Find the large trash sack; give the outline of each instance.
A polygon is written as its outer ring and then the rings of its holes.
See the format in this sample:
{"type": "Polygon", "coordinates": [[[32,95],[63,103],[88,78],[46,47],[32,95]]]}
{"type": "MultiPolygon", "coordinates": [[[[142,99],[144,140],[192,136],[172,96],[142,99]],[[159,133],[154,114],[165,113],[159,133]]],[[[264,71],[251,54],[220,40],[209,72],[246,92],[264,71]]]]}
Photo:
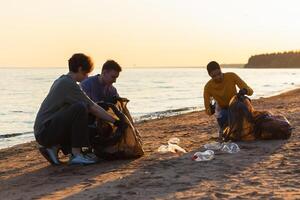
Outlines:
{"type": "Polygon", "coordinates": [[[253,133],[254,127],[254,120],[252,114],[254,110],[249,98],[242,96],[243,97],[234,96],[231,100],[229,104],[228,111],[228,125],[224,130],[223,135],[223,139],[226,141],[232,140],[233,141],[238,141],[242,140],[245,141],[254,140],[255,138],[253,133]]]}
{"type": "Polygon", "coordinates": [[[129,100],[124,98],[119,98],[113,103],[109,103],[101,102],[97,103],[113,116],[121,120],[122,122],[121,126],[116,127],[112,124],[107,122],[100,119],[96,119],[95,124],[95,129],[91,135],[90,141],[94,152],[98,157],[110,160],[117,159],[123,159],[136,158],[140,157],[144,155],[144,151],[142,147],[142,142],[141,137],[138,130],[134,126],[133,120],[126,106],[129,100]]]}
{"type": "Polygon", "coordinates": [[[254,134],[255,138],[260,139],[266,140],[269,139],[287,139],[291,136],[292,130],[292,128],[288,120],[284,116],[280,115],[272,115],[271,113],[263,112],[257,112],[254,116],[254,134]]]}
{"type": "Polygon", "coordinates": [[[253,107],[249,98],[244,96],[234,96],[231,100],[229,105],[228,112],[228,126],[224,129],[223,138],[226,141],[230,140],[235,141],[244,141],[274,139],[288,139],[291,135],[292,128],[289,122],[284,116],[280,115],[274,115],[269,112],[265,111],[256,111],[253,107]]]}

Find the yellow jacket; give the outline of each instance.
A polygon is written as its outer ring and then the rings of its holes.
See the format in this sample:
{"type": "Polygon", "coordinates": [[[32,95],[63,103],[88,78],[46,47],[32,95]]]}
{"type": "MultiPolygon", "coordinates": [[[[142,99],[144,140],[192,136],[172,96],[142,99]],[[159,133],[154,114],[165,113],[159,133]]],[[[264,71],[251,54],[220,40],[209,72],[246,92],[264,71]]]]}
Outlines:
{"type": "Polygon", "coordinates": [[[207,83],[204,88],[204,103],[206,112],[208,115],[212,115],[210,108],[210,103],[212,98],[216,101],[221,108],[225,108],[229,106],[229,103],[231,99],[237,92],[236,86],[237,86],[241,89],[245,88],[246,90],[247,88],[247,95],[251,95],[253,94],[253,90],[236,74],[232,72],[227,72],[229,73],[223,73],[224,77],[223,81],[221,83],[217,83],[211,79],[207,83]]]}

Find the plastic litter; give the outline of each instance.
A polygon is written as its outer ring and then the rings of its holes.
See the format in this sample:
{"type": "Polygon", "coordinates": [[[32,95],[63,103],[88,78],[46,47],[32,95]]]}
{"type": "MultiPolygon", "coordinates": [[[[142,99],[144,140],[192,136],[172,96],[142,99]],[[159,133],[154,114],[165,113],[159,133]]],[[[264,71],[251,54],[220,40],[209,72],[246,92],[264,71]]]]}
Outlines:
{"type": "Polygon", "coordinates": [[[220,150],[223,146],[224,145],[218,142],[212,142],[214,143],[209,143],[204,145],[204,148],[208,150],[220,150]]]}
{"type": "Polygon", "coordinates": [[[178,145],[180,141],[180,140],[181,139],[173,137],[175,138],[170,138],[168,141],[168,145],[162,145],[158,148],[158,152],[163,154],[164,153],[172,152],[173,153],[186,153],[186,150],[181,147],[178,145]]]}
{"type": "Polygon", "coordinates": [[[214,151],[210,150],[207,150],[203,152],[197,152],[193,155],[192,160],[197,161],[208,161],[213,159],[214,157],[214,151]]]}
{"type": "Polygon", "coordinates": [[[178,145],[180,143],[180,139],[175,137],[172,137],[174,138],[170,138],[168,141],[168,144],[174,144],[178,145]]]}
{"type": "Polygon", "coordinates": [[[186,153],[186,150],[179,146],[174,144],[168,144],[169,148],[169,152],[170,151],[174,153],[186,153]]]}
{"type": "Polygon", "coordinates": [[[186,153],[186,150],[179,146],[174,144],[170,144],[166,145],[162,145],[158,148],[158,152],[161,153],[166,153],[170,152],[175,153],[186,153]]]}
{"type": "Polygon", "coordinates": [[[222,149],[220,150],[228,153],[236,153],[240,151],[240,150],[239,146],[235,143],[224,143],[222,149]]]}
{"type": "Polygon", "coordinates": [[[220,150],[224,152],[231,153],[236,153],[240,151],[240,150],[239,146],[235,143],[226,143],[212,142],[214,143],[209,143],[204,145],[204,148],[208,150],[220,150]]]}
{"type": "Polygon", "coordinates": [[[169,145],[162,145],[158,148],[158,152],[161,153],[165,153],[169,152],[169,145]]]}

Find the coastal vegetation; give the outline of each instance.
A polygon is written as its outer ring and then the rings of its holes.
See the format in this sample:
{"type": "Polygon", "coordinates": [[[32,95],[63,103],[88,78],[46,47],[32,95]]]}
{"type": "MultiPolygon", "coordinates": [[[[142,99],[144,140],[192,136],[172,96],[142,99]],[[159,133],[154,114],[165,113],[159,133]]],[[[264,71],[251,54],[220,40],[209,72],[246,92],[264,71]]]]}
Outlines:
{"type": "Polygon", "coordinates": [[[243,67],[248,68],[300,68],[300,51],[288,51],[290,52],[277,53],[265,54],[255,55],[250,57],[247,64],[243,67]]]}

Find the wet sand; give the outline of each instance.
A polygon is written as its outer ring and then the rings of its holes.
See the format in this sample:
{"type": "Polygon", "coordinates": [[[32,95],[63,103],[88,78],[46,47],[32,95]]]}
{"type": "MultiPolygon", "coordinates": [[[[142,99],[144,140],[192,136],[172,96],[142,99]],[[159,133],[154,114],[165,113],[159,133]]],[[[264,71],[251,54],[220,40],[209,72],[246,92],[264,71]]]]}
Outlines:
{"type": "Polygon", "coordinates": [[[140,131],[144,141],[145,157],[134,160],[102,161],[98,164],[87,166],[50,166],[37,150],[37,144],[33,142],[20,145],[7,149],[0,150],[0,199],[126,199],[258,199],[300,199],[300,107],[300,88],[275,96],[253,100],[254,107],[259,110],[268,110],[276,114],[284,114],[294,127],[290,140],[243,142],[238,143],[241,149],[239,153],[233,154],[217,153],[213,160],[206,162],[197,162],[190,160],[193,153],[203,149],[204,144],[213,141],[217,134],[217,126],[214,117],[207,117],[203,111],[186,114],[143,122],[136,125],[140,131]],[[157,154],[157,148],[168,141],[172,137],[178,137],[181,141],[180,146],[187,150],[187,154],[157,154]]]}

